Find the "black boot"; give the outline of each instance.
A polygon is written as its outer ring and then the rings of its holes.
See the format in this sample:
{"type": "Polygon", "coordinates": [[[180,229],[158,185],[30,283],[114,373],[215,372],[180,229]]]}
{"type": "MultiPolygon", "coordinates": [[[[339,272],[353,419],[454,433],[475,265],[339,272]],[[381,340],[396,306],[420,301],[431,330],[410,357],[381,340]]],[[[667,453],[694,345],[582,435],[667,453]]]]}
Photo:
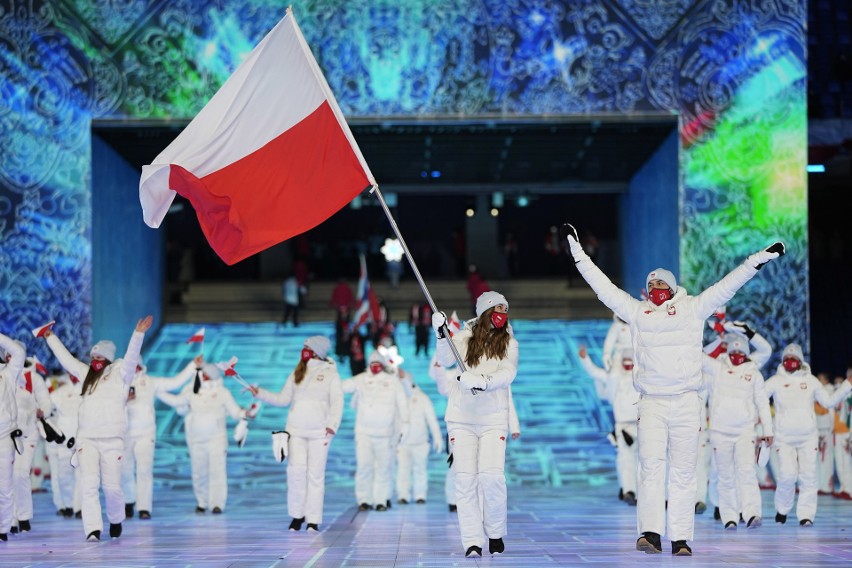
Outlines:
{"type": "Polygon", "coordinates": [[[86,541],[99,541],[100,537],[101,531],[97,530],[90,532],[87,537],[86,541]]]}
{"type": "Polygon", "coordinates": [[[630,491],[627,492],[623,494],[623,501],[625,501],[628,505],[632,506],[636,506],[637,502],[637,500],[634,492],[630,491]]]}
{"type": "Polygon", "coordinates": [[[9,539],[8,538],[7,533],[0,533],[0,541],[5,542],[9,539]]]}
{"type": "Polygon", "coordinates": [[[719,507],[715,507],[713,516],[714,520],[721,521],[721,516],[719,507]]]}
{"type": "Polygon", "coordinates": [[[10,533],[14,535],[19,533],[19,529],[18,525],[13,524],[10,529],[10,533]]]}
{"type": "Polygon", "coordinates": [[[305,519],[304,517],[300,518],[293,518],[289,526],[289,530],[292,531],[297,531],[301,530],[302,524],[304,523],[305,519]]]}
{"type": "Polygon", "coordinates": [[[636,549],[644,552],[647,554],[653,554],[662,552],[660,536],[659,534],[652,532],[644,532],[639,538],[636,543],[636,549]]]}
{"type": "Polygon", "coordinates": [[[472,546],[467,549],[467,550],[465,554],[466,557],[481,557],[482,555],[482,551],[481,547],[477,546],[472,546]]]}
{"type": "Polygon", "coordinates": [[[372,508],[372,506],[366,503],[361,503],[359,506],[359,510],[362,511],[371,510],[372,508]]]}
{"type": "Polygon", "coordinates": [[[449,504],[448,507],[449,512],[457,512],[457,505],[453,504],[449,504]]]}
{"type": "Polygon", "coordinates": [[[223,512],[223,510],[219,507],[214,507],[212,510],[212,514],[222,514],[223,512]]]}
{"type": "Polygon", "coordinates": [[[501,554],[505,551],[505,546],[502,538],[494,539],[489,538],[489,551],[492,555],[495,554],[501,554]]]}
{"type": "Polygon", "coordinates": [[[135,503],[126,503],[125,506],[125,515],[128,519],[133,517],[134,513],[135,503]]]}
{"type": "Polygon", "coordinates": [[[703,502],[697,502],[695,506],[695,514],[702,514],[706,511],[707,507],[705,503],[703,502]]]}
{"type": "Polygon", "coordinates": [[[692,556],[692,551],[684,539],[677,541],[672,541],[672,554],[679,556],[692,556]]]}
{"type": "Polygon", "coordinates": [[[82,512],[83,511],[79,510],[74,513],[74,517],[77,519],[82,519],[82,512]]]}
{"type": "Polygon", "coordinates": [[[151,519],[151,515],[150,511],[140,510],[138,515],[139,519],[146,520],[147,520],[151,519]]]}
{"type": "Polygon", "coordinates": [[[73,509],[69,507],[70,508],[65,508],[61,510],[63,518],[72,518],[74,517],[74,513],[73,509]]]}
{"type": "Polygon", "coordinates": [[[31,531],[31,524],[29,520],[21,520],[23,521],[19,521],[19,527],[21,532],[27,532],[31,531]]]}
{"type": "Polygon", "coordinates": [[[206,511],[206,509],[202,507],[198,506],[195,509],[195,513],[198,514],[204,514],[206,511]]]}
{"type": "Polygon", "coordinates": [[[119,538],[122,533],[122,523],[110,523],[110,527],[109,531],[110,537],[115,538],[119,538]]]}
{"type": "Polygon", "coordinates": [[[318,532],[319,528],[318,524],[314,523],[308,523],[307,526],[306,531],[311,532],[318,532]]]}
{"type": "Polygon", "coordinates": [[[776,523],[785,524],[787,519],[787,515],[783,515],[779,513],[776,513],[775,520],[776,523]]]}

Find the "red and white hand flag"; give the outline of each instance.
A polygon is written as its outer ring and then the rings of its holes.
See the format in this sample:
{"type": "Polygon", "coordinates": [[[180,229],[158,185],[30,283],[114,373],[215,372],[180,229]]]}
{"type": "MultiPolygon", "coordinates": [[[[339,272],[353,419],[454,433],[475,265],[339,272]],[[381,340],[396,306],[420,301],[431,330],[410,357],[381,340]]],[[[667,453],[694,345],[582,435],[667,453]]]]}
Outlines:
{"type": "Polygon", "coordinates": [[[215,252],[229,265],[312,228],[329,218],[365,189],[376,184],[333,95],[289,8],[284,18],[261,41],[186,128],[151,164],[143,167],[140,183],[140,198],[145,222],[154,229],[161,224],[177,192],[188,199],[195,209],[203,231],[215,252]]]}
{"type": "Polygon", "coordinates": [[[203,327],[195,331],[193,335],[186,341],[187,344],[196,343],[203,343],[205,335],[205,328],[203,327]]]}
{"type": "Polygon", "coordinates": [[[35,368],[38,373],[44,376],[48,375],[48,370],[38,358],[34,355],[31,357],[35,368]]]}
{"type": "Polygon", "coordinates": [[[447,323],[449,332],[451,336],[461,330],[461,322],[458,316],[456,311],[454,310],[451,315],[447,323]]]}
{"type": "Polygon", "coordinates": [[[55,319],[45,324],[32,330],[31,331],[35,338],[44,337],[44,335],[47,331],[52,329],[55,324],[55,319]]]}

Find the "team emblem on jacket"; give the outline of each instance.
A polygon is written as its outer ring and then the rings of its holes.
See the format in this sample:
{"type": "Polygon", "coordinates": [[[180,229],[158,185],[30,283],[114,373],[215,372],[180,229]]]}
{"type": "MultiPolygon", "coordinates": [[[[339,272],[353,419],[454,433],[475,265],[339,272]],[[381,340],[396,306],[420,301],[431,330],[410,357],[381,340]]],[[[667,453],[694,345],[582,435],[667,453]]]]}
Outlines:
{"type": "Polygon", "coordinates": [[[315,380],[318,382],[322,382],[324,379],[324,375],[320,374],[318,375],[317,375],[315,380]]]}
{"type": "Polygon", "coordinates": [[[669,305],[667,309],[667,314],[671,316],[677,315],[676,314],[676,307],[673,305],[669,305]]]}
{"type": "Polygon", "coordinates": [[[800,389],[805,390],[807,390],[807,383],[803,382],[801,383],[800,384],[800,389]]]}
{"type": "Polygon", "coordinates": [[[747,374],[743,376],[743,377],[746,382],[751,382],[752,378],[752,376],[751,374],[747,374]]]}

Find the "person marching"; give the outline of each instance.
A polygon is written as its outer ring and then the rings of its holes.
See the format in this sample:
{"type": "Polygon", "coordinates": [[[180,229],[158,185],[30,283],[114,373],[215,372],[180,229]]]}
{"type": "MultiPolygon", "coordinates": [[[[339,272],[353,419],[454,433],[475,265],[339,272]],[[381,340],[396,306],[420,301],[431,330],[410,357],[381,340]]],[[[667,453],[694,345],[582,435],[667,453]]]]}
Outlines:
{"type": "Polygon", "coordinates": [[[203,361],[199,355],[194,361],[190,361],[182,371],[173,377],[160,377],[150,376],[140,357],[135,376],[131,384],[127,405],[127,416],[128,428],[125,440],[125,457],[122,468],[122,483],[125,496],[125,516],[132,519],[134,513],[134,508],[137,504],[139,518],[143,520],[150,519],[153,508],[153,469],[157,430],[155,409],[154,404],[157,393],[177,390],[195,376],[196,368],[203,361]]]}
{"type": "Polygon", "coordinates": [[[398,503],[407,504],[413,501],[419,504],[425,504],[428,490],[428,459],[430,446],[429,441],[431,436],[432,450],[437,454],[441,454],[444,449],[443,438],[433,405],[430,399],[413,381],[409,373],[400,373],[400,382],[407,397],[410,415],[408,432],[397,447],[397,460],[396,487],[398,503]]]}
{"type": "Polygon", "coordinates": [[[15,394],[25,362],[26,352],[20,343],[0,332],[0,352],[2,364],[0,368],[0,542],[6,542],[12,526],[14,511],[14,489],[13,476],[15,455],[22,452],[20,437],[22,433],[17,424],[17,408],[15,394]]]}
{"type": "Polygon", "coordinates": [[[407,400],[396,371],[386,370],[384,360],[377,350],[369,355],[368,370],[340,383],[344,393],[355,393],[357,400],[355,427],[356,463],[355,494],[360,510],[370,510],[385,511],[393,489],[390,467],[396,442],[395,437],[405,437],[409,424],[409,409],[407,400]]]}
{"type": "Polygon", "coordinates": [[[758,416],[764,427],[760,440],[771,446],[773,439],[772,423],[768,398],[764,389],[764,380],[757,363],[749,359],[750,350],[747,338],[733,335],[727,341],[727,356],[714,358],[704,354],[703,370],[709,392],[710,410],[710,439],[717,470],[718,501],[721,519],[726,530],[736,530],[740,513],[747,521],[747,528],[752,529],[762,526],[762,506],[755,466],[755,426],[758,416]]]}
{"type": "Polygon", "coordinates": [[[632,347],[622,348],[615,362],[608,371],[594,364],[589,357],[585,346],[581,346],[579,350],[580,361],[587,373],[598,383],[602,383],[606,398],[612,404],[615,425],[616,447],[616,469],[623,500],[629,505],[637,505],[637,484],[636,473],[638,465],[637,438],[637,409],[640,396],[633,385],[632,370],[634,366],[632,347]]]}
{"type": "Polygon", "coordinates": [[[151,327],[153,320],[150,315],[137,322],[123,359],[116,359],[116,348],[114,342],[103,340],[95,344],[90,351],[91,360],[88,365],[73,356],[49,327],[38,334],[45,338],[48,346],[64,369],[73,376],[85,377],[81,392],[82,400],[78,412],[78,426],[75,446],[79,469],[83,527],[87,540],[95,541],[100,540],[103,524],[99,488],[103,489],[111,538],[119,538],[122,533],[122,523],[125,519],[124,498],[121,482],[121,466],[126,428],[126,403],[130,384],[135,376],[145,332],[151,327]]]}
{"type": "Polygon", "coordinates": [[[487,537],[490,554],[502,554],[506,548],[502,538],[507,534],[507,495],[505,473],[506,438],[509,434],[510,387],[517,373],[519,348],[508,323],[509,304],[505,297],[495,291],[487,291],[477,297],[475,307],[476,318],[468,321],[464,329],[447,338],[445,332],[447,320],[442,312],[433,314],[432,324],[437,336],[436,359],[441,366],[448,367],[456,363],[450,340],[466,366],[455,381],[449,381],[449,394],[445,417],[456,476],[455,487],[461,541],[467,557],[482,555],[482,547],[487,537]]]}
{"type": "Polygon", "coordinates": [[[693,555],[687,542],[693,538],[696,494],[696,469],[702,400],[699,392],[702,387],[703,330],[705,320],[713,314],[716,307],[727,303],[745,283],[755,276],[760,267],[784,253],[784,245],[779,242],[751,255],[740,265],[719,281],[696,296],[690,296],[682,286],[678,287],[674,274],[662,268],[651,271],[646,279],[648,299],[641,301],[615,286],[584,252],[574,227],[566,223],[563,229],[578,270],[604,304],[630,325],[634,354],[633,382],[641,396],[638,410],[639,466],[639,489],[637,511],[638,538],[635,549],[648,553],[662,553],[661,534],[667,534],[672,541],[672,555],[693,555]],[[668,461],[668,492],[665,486],[668,461]]]}
{"type": "Polygon", "coordinates": [[[258,399],[275,406],[290,406],[285,427],[287,466],[287,494],[288,514],[293,517],[288,530],[299,531],[306,521],[308,531],[318,531],[323,519],[326,463],[330,444],[339,428],[343,410],[343,394],[336,364],[328,355],[331,346],[329,340],[323,336],[307,337],[302,348],[299,362],[287,378],[281,391],[277,393],[253,386],[251,392],[258,399]]]}
{"type": "Polygon", "coordinates": [[[55,460],[50,462],[52,483],[55,479],[54,491],[58,494],[54,497],[62,517],[69,518],[81,515],[80,477],[71,463],[71,459],[75,451],[79,408],[82,402],[82,389],[83,383],[75,376],[63,371],[57,378],[57,386],[50,394],[52,402],[57,412],[57,425],[66,437],[66,442],[57,446],[53,455],[55,460]]]}
{"type": "Polygon", "coordinates": [[[826,408],[832,408],[847,397],[852,389],[852,377],[845,381],[830,396],[816,377],[812,375],[810,366],[805,362],[801,346],[792,342],[783,350],[782,361],[775,374],[766,381],[765,388],[767,396],[773,397],[775,405],[775,450],[779,459],[779,469],[776,481],[777,488],[775,493],[776,523],[784,524],[793,505],[797,479],[799,487],[799,494],[796,514],[801,526],[808,527],[813,525],[817,508],[817,493],[818,489],[817,472],[818,433],[814,405],[815,400],[826,408]]]}

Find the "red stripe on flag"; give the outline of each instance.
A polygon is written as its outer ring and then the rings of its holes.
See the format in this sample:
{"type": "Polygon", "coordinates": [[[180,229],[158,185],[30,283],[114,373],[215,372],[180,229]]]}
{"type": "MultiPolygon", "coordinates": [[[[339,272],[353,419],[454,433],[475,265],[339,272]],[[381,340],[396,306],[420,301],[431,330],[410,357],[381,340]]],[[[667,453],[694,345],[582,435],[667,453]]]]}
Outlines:
{"type": "Polygon", "coordinates": [[[224,261],[230,265],[282,241],[311,229],[326,220],[348,203],[360,192],[371,185],[358,159],[330,107],[327,100],[303,120],[253,153],[215,172],[200,178],[178,165],[170,165],[169,187],[188,199],[196,211],[201,227],[211,246],[224,261]]]}

